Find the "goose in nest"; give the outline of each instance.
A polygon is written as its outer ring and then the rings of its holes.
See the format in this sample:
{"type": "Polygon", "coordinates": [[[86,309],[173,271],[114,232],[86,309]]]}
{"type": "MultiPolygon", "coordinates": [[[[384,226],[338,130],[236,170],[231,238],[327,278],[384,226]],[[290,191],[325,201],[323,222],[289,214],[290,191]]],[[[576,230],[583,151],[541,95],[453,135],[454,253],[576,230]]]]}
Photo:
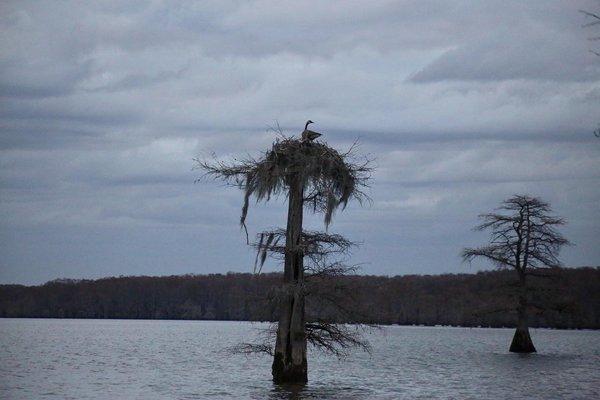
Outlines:
{"type": "Polygon", "coordinates": [[[314,123],[312,120],[308,120],[305,125],[304,131],[302,133],[302,141],[305,142],[310,142],[323,135],[319,133],[309,130],[308,127],[309,124],[314,123]]]}

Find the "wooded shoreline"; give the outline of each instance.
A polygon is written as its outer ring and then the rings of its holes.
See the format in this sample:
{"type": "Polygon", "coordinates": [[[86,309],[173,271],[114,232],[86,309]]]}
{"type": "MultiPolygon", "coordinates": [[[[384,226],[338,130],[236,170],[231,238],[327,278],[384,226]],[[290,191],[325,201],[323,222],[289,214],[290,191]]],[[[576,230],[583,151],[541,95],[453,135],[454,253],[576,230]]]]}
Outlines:
{"type": "MultiPolygon", "coordinates": [[[[148,319],[259,321],[276,321],[276,306],[272,300],[274,291],[282,277],[278,272],[256,275],[244,273],[153,277],[113,277],[94,280],[55,280],[39,286],[0,285],[0,317],[35,318],[148,319]]],[[[512,290],[515,280],[510,271],[488,271],[473,274],[415,275],[389,277],[383,276],[353,275],[339,278],[335,285],[342,285],[354,293],[353,306],[359,305],[358,320],[346,321],[323,301],[307,302],[307,319],[329,318],[338,322],[434,326],[491,327],[515,327],[516,315],[511,308],[514,300],[512,290]]],[[[540,308],[539,312],[531,316],[531,327],[567,329],[600,329],[600,267],[561,268],[549,279],[539,278],[532,282],[532,299],[540,308]]],[[[323,281],[323,288],[329,290],[332,282],[323,281]]]]}

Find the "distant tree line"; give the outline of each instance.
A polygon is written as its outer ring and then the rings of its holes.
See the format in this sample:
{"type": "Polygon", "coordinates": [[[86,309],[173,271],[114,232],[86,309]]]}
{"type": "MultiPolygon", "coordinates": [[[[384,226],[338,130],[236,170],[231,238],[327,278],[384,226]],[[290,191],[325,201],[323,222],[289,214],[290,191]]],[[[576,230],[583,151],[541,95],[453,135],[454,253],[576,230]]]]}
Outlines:
{"type": "MultiPolygon", "coordinates": [[[[114,277],[95,280],[55,280],[39,286],[0,285],[0,317],[85,318],[169,319],[277,321],[277,307],[272,295],[281,281],[281,273],[259,274],[228,273],[222,274],[155,277],[114,277]]],[[[342,288],[354,294],[349,306],[357,308],[352,321],[347,321],[337,307],[330,307],[326,301],[307,301],[307,320],[326,320],[345,322],[377,324],[478,326],[489,327],[515,327],[517,320],[514,304],[518,291],[518,279],[512,271],[502,270],[469,274],[451,274],[431,276],[417,276],[413,275],[392,277],[356,275],[342,276],[334,282],[327,280],[322,281],[323,293],[334,293],[342,288]]],[[[551,279],[531,279],[531,298],[539,307],[539,312],[530,315],[530,326],[575,329],[600,329],[600,268],[567,268],[553,269],[551,279]]]]}

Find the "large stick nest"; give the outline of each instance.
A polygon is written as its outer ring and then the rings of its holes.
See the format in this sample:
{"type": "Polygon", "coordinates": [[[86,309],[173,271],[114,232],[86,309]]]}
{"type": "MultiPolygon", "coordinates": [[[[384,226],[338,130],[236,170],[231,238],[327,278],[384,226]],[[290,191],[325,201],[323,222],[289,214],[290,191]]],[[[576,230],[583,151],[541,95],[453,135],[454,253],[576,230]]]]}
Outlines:
{"type": "Polygon", "coordinates": [[[312,206],[313,210],[323,212],[325,225],[329,225],[335,210],[339,207],[344,208],[352,197],[360,202],[369,198],[363,191],[370,174],[369,160],[358,163],[351,160],[354,146],[346,153],[341,153],[325,144],[318,142],[305,142],[292,138],[286,138],[274,142],[271,148],[260,158],[251,158],[231,163],[219,161],[211,162],[197,160],[200,167],[210,175],[220,178],[241,188],[245,193],[240,223],[244,226],[250,199],[253,195],[257,201],[268,200],[273,196],[287,193],[293,179],[300,179],[304,190],[304,201],[312,206]]]}

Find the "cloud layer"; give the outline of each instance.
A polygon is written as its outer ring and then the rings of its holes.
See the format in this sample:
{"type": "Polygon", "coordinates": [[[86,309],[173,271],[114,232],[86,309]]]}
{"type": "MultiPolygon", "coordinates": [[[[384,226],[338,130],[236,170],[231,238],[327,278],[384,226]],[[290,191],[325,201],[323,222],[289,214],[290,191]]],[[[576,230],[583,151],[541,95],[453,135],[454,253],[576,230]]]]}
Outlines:
{"type": "MultiPolygon", "coordinates": [[[[472,271],[457,258],[462,246],[482,243],[486,236],[469,231],[479,213],[492,209],[504,198],[518,191],[542,196],[570,221],[564,233],[578,245],[563,252],[568,265],[597,265],[600,258],[598,247],[600,141],[591,134],[600,121],[600,59],[589,52],[591,31],[579,9],[596,9],[595,1],[465,2],[408,1],[360,2],[162,2],[44,3],[19,1],[0,4],[0,272],[0,282],[36,283],[59,277],[93,277],[118,274],[160,274],[250,271],[252,256],[237,225],[241,193],[213,182],[193,183],[200,173],[192,170],[194,156],[234,157],[263,150],[275,137],[266,128],[276,120],[290,133],[298,132],[307,118],[317,121],[316,127],[332,145],[345,149],[359,136],[360,151],[376,158],[371,208],[352,207],[336,216],[332,229],[364,243],[354,256],[366,273],[387,274],[457,272],[472,271]]],[[[254,231],[284,223],[285,209],[281,200],[268,207],[258,205],[251,210],[249,224],[254,231]]],[[[320,217],[309,217],[309,226],[321,227],[320,217]]]]}

